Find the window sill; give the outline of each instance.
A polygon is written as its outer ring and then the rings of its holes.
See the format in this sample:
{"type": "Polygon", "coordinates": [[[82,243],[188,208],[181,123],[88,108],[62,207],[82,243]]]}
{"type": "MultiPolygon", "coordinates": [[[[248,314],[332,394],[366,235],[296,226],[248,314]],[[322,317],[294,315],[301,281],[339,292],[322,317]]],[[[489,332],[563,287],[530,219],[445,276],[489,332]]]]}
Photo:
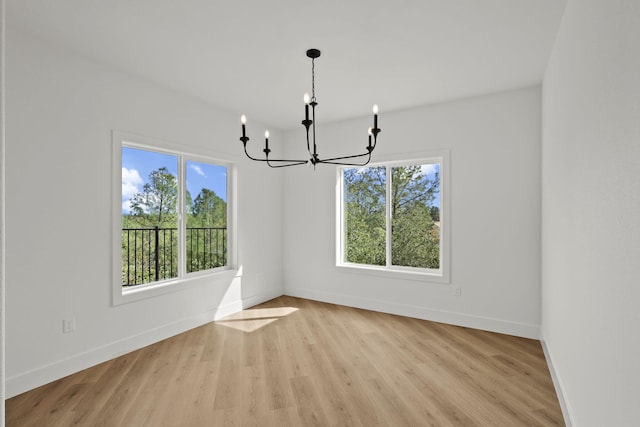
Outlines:
{"type": "Polygon", "coordinates": [[[444,284],[449,284],[450,282],[448,276],[441,271],[426,272],[422,270],[406,268],[408,269],[371,266],[367,265],[349,264],[337,264],[336,268],[347,273],[354,274],[362,274],[380,277],[423,282],[428,282],[444,284]]]}
{"type": "Polygon", "coordinates": [[[118,286],[114,286],[113,305],[115,306],[176,292],[192,289],[199,286],[216,284],[222,282],[229,282],[236,278],[242,276],[238,269],[225,269],[208,272],[193,273],[181,278],[172,279],[155,283],[125,288],[118,286]]]}

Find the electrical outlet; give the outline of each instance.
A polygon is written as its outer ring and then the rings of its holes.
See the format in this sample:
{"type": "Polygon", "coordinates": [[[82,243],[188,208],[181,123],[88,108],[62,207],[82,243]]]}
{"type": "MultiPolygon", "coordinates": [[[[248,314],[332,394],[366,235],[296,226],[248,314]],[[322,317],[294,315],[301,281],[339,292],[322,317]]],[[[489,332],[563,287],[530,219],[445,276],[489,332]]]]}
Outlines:
{"type": "Polygon", "coordinates": [[[74,332],[76,327],[75,322],[75,317],[72,317],[67,319],[63,319],[63,333],[69,333],[74,332]]]}
{"type": "Polygon", "coordinates": [[[459,297],[461,296],[461,288],[459,287],[454,287],[454,296],[459,297]]]}

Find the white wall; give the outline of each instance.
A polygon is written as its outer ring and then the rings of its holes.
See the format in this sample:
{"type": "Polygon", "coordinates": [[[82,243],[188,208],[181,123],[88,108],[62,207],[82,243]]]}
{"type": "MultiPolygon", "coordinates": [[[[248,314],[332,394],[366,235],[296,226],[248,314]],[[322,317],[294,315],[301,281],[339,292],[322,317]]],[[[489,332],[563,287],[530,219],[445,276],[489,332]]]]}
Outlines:
{"type": "Polygon", "coordinates": [[[282,291],[282,174],[274,172],[267,174],[242,158],[238,115],[227,113],[111,68],[81,58],[66,50],[49,45],[9,26],[7,41],[6,235],[6,293],[7,395],[11,396],[70,373],[210,320],[215,316],[280,295],[282,291]],[[183,145],[185,151],[213,152],[227,159],[239,159],[239,246],[238,257],[243,276],[226,282],[213,282],[208,278],[192,289],[115,307],[111,305],[111,173],[111,132],[113,128],[183,145]],[[78,328],[74,333],[62,335],[62,318],[75,316],[78,328]]]}
{"type": "Polygon", "coordinates": [[[637,426],[640,418],[640,206],[640,3],[636,1],[581,0],[568,3],[544,81],[542,173],[543,184],[542,291],[542,333],[573,424],[579,426],[637,426]]]}
{"type": "MultiPolygon", "coordinates": [[[[306,168],[287,169],[285,177],[284,233],[285,289],[286,294],[530,337],[538,337],[540,322],[540,121],[541,95],[539,86],[388,114],[382,104],[379,124],[382,129],[373,160],[404,153],[411,159],[413,153],[439,149],[450,149],[451,165],[451,285],[446,285],[347,273],[335,267],[335,193],[336,173],[333,166],[319,165],[315,172],[306,168]],[[454,297],[453,286],[461,287],[462,296],[454,297]]],[[[321,124],[322,115],[319,109],[318,143],[321,156],[330,157],[364,149],[370,117],[329,125],[321,124]]],[[[292,155],[304,156],[303,130],[288,131],[285,136],[292,155]]]]}

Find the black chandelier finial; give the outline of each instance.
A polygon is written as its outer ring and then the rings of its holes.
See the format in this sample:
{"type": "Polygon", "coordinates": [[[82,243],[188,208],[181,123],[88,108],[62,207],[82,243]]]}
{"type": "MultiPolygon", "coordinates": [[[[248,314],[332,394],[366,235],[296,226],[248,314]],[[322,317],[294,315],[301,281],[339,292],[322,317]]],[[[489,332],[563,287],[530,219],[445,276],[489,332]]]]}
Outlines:
{"type": "Polygon", "coordinates": [[[315,126],[316,126],[315,110],[318,105],[315,94],[315,59],[321,56],[321,52],[317,49],[308,49],[305,55],[312,59],[312,92],[310,97],[308,93],[304,93],[305,113],[305,119],[300,122],[305,127],[306,133],[307,150],[310,156],[310,160],[282,159],[275,159],[268,157],[271,152],[269,148],[269,132],[265,130],[265,139],[264,158],[257,158],[250,155],[247,150],[247,142],[251,139],[246,134],[246,115],[241,115],[242,135],[239,140],[242,141],[245,153],[250,160],[265,162],[272,168],[277,168],[308,164],[309,162],[314,166],[321,163],[351,166],[365,166],[370,162],[372,153],[376,146],[377,141],[377,137],[381,130],[378,126],[378,105],[374,104],[373,108],[374,120],[373,127],[368,128],[368,144],[365,148],[366,152],[359,154],[323,159],[320,158],[317,150],[315,126]],[[361,162],[355,163],[347,161],[351,159],[361,159],[361,162]],[[309,107],[311,107],[311,119],[309,115],[309,107]]]}

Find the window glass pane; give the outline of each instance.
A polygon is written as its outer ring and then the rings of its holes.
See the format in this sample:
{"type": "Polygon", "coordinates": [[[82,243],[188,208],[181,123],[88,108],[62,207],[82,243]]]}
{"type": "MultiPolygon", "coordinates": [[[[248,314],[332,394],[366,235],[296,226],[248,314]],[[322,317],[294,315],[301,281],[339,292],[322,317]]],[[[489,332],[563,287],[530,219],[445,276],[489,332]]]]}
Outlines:
{"type": "Polygon", "coordinates": [[[369,167],[344,169],[343,189],[344,227],[344,262],[386,266],[386,250],[385,246],[386,238],[386,169],[383,165],[379,167],[369,167]]]}
{"type": "Polygon", "coordinates": [[[425,164],[397,167],[391,167],[391,209],[392,227],[391,231],[392,241],[392,265],[436,269],[440,268],[440,164],[425,164]]]}
{"type": "Polygon", "coordinates": [[[131,286],[178,277],[177,220],[178,186],[177,181],[178,158],[175,156],[122,146],[122,286],[131,286]]]}
{"type": "Polygon", "coordinates": [[[227,167],[212,164],[186,161],[186,211],[187,215],[186,234],[186,265],[187,273],[220,267],[227,266],[227,167]]]}

